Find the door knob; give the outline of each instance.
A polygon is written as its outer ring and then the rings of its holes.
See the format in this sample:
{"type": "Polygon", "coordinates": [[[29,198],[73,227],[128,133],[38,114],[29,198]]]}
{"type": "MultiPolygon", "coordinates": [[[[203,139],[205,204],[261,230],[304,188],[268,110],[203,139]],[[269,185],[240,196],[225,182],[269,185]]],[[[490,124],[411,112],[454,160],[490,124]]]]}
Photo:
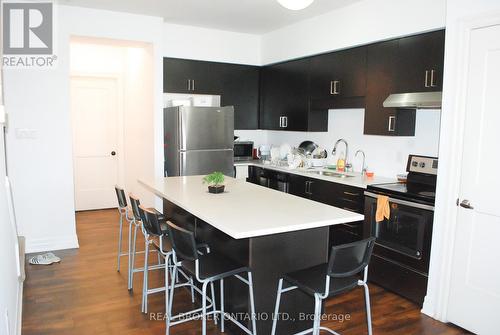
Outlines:
{"type": "Polygon", "coordinates": [[[114,152],[113,150],[111,153],[112,156],[115,156],[116,154],[115,150],[114,152]]]}
{"type": "Polygon", "coordinates": [[[469,209],[474,209],[474,208],[471,204],[469,200],[465,200],[465,199],[461,201],[459,205],[464,208],[469,209]]]}

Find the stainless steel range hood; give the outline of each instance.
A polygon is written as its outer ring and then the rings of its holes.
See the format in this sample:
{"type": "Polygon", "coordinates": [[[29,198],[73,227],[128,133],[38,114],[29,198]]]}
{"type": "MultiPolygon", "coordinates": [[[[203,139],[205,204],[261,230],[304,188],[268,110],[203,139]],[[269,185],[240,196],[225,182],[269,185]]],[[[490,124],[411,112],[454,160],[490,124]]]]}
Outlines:
{"type": "Polygon", "coordinates": [[[440,109],[442,102],[442,92],[419,92],[417,93],[407,93],[393,94],[389,95],[383,103],[383,107],[409,108],[422,109],[440,109]]]}

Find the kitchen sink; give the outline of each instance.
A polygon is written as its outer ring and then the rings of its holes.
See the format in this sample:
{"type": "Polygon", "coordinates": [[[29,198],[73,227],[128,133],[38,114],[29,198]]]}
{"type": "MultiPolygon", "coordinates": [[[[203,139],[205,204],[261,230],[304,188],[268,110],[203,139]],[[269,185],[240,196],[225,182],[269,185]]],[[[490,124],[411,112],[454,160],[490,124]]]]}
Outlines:
{"type": "Polygon", "coordinates": [[[350,175],[345,173],[334,172],[330,171],[321,171],[315,170],[313,171],[307,171],[307,173],[315,174],[320,175],[331,177],[342,178],[346,178],[355,177],[354,175],[350,175]]]}

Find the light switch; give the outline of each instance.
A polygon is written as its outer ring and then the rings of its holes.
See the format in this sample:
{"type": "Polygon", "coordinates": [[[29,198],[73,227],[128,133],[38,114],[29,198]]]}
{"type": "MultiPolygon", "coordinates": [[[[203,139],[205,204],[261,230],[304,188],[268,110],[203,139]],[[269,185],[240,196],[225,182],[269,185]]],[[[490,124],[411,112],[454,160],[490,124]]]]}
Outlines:
{"type": "Polygon", "coordinates": [[[37,137],[37,131],[36,129],[22,128],[16,128],[15,132],[16,136],[16,138],[21,139],[36,139],[37,137]]]}

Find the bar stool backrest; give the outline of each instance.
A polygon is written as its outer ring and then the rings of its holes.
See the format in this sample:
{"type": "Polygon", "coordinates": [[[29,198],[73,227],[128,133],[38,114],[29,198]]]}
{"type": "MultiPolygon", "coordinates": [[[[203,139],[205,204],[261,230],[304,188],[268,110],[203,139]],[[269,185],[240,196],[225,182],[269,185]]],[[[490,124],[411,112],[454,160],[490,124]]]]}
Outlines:
{"type": "Polygon", "coordinates": [[[119,187],[120,186],[115,186],[115,191],[117,196],[118,202],[120,208],[126,208],[127,206],[127,202],[125,193],[124,189],[119,187]]]}
{"type": "Polygon", "coordinates": [[[139,206],[140,206],[140,202],[139,198],[134,195],[135,194],[130,193],[129,196],[130,203],[131,205],[132,211],[134,218],[136,221],[140,221],[142,220],[141,218],[139,206]]]}
{"type": "Polygon", "coordinates": [[[169,221],[167,221],[167,225],[168,233],[172,246],[172,247],[175,252],[176,256],[183,260],[194,261],[198,259],[198,255],[194,233],[190,231],[176,225],[169,221]]]}
{"type": "Polygon", "coordinates": [[[361,241],[357,241],[352,243],[335,246],[332,247],[328,267],[328,275],[337,278],[349,277],[359,273],[366,268],[370,260],[375,241],[375,236],[361,241]]]}
{"type": "Polygon", "coordinates": [[[161,236],[162,234],[157,212],[145,207],[141,205],[139,205],[139,210],[141,218],[144,228],[148,234],[152,235],[161,236]]]}

